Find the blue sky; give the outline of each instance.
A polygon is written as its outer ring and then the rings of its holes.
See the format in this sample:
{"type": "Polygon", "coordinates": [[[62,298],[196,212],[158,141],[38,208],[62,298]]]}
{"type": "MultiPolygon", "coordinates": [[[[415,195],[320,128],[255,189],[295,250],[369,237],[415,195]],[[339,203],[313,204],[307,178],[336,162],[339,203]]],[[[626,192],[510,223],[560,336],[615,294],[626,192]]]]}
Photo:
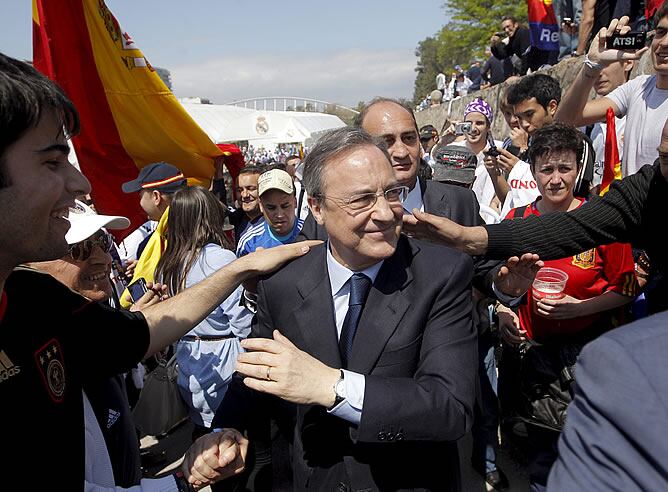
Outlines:
{"type": "MultiPolygon", "coordinates": [[[[416,0],[411,2],[391,0],[278,1],[262,0],[249,1],[233,0],[107,0],[107,5],[153,65],[164,67],[171,71],[174,91],[178,97],[191,96],[207,97],[217,104],[243,98],[277,95],[301,96],[352,105],[378,95],[412,98],[416,61],[414,51],[419,41],[437,32],[446,21],[442,0],[416,0]]],[[[31,0],[2,0],[2,20],[0,24],[0,51],[10,56],[31,59],[31,0]]]]}

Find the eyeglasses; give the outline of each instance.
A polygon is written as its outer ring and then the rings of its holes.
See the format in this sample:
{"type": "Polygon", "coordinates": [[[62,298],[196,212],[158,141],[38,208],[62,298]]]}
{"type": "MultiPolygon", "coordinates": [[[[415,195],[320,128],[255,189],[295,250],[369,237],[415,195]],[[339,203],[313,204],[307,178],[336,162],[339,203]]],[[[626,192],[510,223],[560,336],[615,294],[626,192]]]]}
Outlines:
{"type": "Polygon", "coordinates": [[[324,195],[319,195],[319,198],[325,199],[329,199],[336,202],[341,206],[356,211],[360,211],[372,208],[376,203],[379,196],[384,196],[385,200],[391,205],[403,203],[407,197],[409,190],[408,186],[399,186],[388,189],[381,193],[368,193],[353,195],[345,199],[334,197],[328,197],[324,195]]]}
{"type": "Polygon", "coordinates": [[[98,233],[83,241],[73,244],[69,248],[69,253],[72,259],[76,261],[86,261],[91,255],[96,245],[105,253],[109,253],[113,245],[113,237],[109,234],[103,231],[99,231],[98,233]]]}

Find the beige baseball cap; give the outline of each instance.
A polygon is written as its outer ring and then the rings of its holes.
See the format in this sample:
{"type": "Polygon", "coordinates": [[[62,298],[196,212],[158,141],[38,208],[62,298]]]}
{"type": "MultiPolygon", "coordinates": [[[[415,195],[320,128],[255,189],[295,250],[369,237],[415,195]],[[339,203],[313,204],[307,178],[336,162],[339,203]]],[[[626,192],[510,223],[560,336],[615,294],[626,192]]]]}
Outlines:
{"type": "Polygon", "coordinates": [[[287,172],[280,169],[272,169],[272,170],[265,172],[258,177],[258,193],[260,196],[267,191],[273,189],[277,189],[288,194],[294,194],[294,188],[291,176],[287,172]]]}

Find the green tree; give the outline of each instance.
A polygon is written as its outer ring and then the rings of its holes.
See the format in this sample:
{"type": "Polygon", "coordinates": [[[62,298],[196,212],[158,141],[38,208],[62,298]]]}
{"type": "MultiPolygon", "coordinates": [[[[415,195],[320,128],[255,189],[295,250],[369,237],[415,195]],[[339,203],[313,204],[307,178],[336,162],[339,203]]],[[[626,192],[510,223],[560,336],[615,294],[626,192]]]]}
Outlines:
{"type": "Polygon", "coordinates": [[[441,65],[438,58],[439,41],[433,37],[428,37],[418,44],[415,54],[418,58],[418,63],[415,69],[417,73],[414,86],[413,104],[416,105],[435,88],[435,78],[441,70],[441,65]]]}
{"type": "Polygon", "coordinates": [[[525,23],[527,18],[527,7],[525,1],[497,0],[445,0],[444,8],[449,21],[434,37],[429,37],[419,43],[416,54],[419,58],[416,70],[417,74],[415,82],[414,103],[417,104],[435,88],[435,77],[440,71],[450,76],[457,64],[466,69],[474,58],[485,59],[485,50],[489,45],[492,34],[501,30],[501,18],[507,15],[517,18],[520,22],[525,23]]]}

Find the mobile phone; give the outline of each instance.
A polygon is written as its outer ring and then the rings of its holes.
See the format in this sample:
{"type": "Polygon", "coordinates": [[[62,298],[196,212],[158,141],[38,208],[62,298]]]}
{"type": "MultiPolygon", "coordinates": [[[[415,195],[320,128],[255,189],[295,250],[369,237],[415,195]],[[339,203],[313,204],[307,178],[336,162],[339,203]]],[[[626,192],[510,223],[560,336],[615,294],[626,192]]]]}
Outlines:
{"type": "Polygon", "coordinates": [[[471,131],[472,127],[472,123],[470,122],[463,122],[455,125],[455,133],[456,135],[460,135],[469,134],[471,131]]]}
{"type": "Polygon", "coordinates": [[[492,134],[491,136],[491,131],[488,131],[487,136],[488,149],[484,151],[485,156],[496,157],[500,154],[499,153],[497,149],[492,134]]]}
{"type": "Polygon", "coordinates": [[[128,286],[128,291],[133,301],[133,302],[137,302],[148,290],[144,278],[140,278],[128,286]]]}
{"type": "Polygon", "coordinates": [[[645,47],[647,33],[643,31],[632,31],[623,35],[616,33],[606,38],[606,48],[610,49],[631,50],[636,50],[645,47]]]}

